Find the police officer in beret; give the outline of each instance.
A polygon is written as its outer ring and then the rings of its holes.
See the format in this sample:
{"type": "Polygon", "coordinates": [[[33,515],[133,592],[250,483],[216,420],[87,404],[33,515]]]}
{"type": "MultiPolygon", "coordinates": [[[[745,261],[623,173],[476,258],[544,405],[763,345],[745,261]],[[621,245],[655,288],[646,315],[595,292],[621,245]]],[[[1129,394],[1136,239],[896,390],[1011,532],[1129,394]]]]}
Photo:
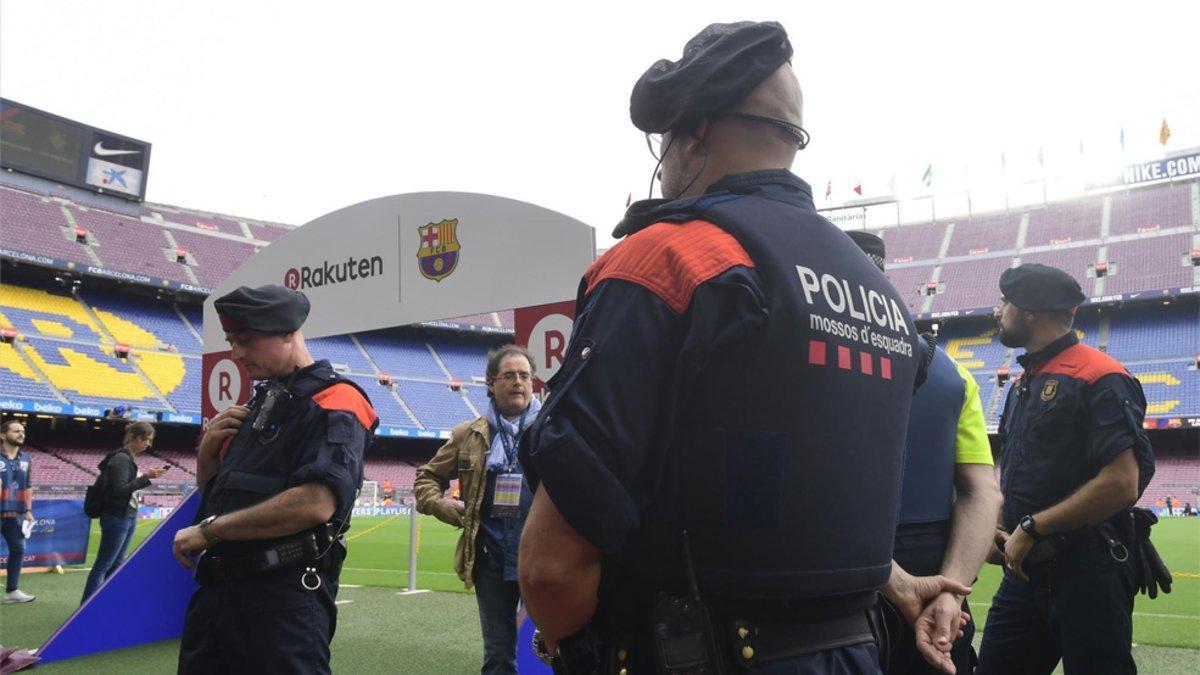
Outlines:
{"type": "Polygon", "coordinates": [[[330,643],[335,629],[338,577],[346,552],[343,534],[349,526],[351,510],[363,479],[363,454],[373,438],[378,419],[364,391],[335,373],[328,361],[312,359],[300,329],[310,310],[309,300],[302,294],[279,286],[241,287],[214,302],[231,350],[230,358],[241,365],[258,385],[249,404],[229,408],[210,421],[199,444],[197,482],[203,494],[196,524],[176,532],[173,551],[182,566],[195,569],[199,586],[188,606],[178,665],[179,673],[330,673],[330,643]]]}
{"type": "Polygon", "coordinates": [[[800,89],[789,62],[793,48],[779,23],[712,24],[687,43],[680,61],[659,60],[636,82],[631,99],[631,120],[650,137],[664,198],[634,204],[613,235],[625,238],[591,266],[581,281],[571,345],[538,419],[521,441],[521,459],[535,496],[521,540],[518,568],[523,599],[540,632],[534,648],[561,673],[712,673],[736,667],[763,673],[879,673],[875,640],[877,593],[892,581],[889,592],[915,617],[924,602],[952,583],[942,577],[915,580],[895,569],[890,560],[899,492],[901,457],[911,396],[926,352],[897,292],[845,235],[814,211],[810,186],[788,169],[809,138],[802,126],[800,89]],[[839,508],[849,494],[860,502],[855,510],[839,508]]]}
{"type": "MultiPolygon", "coordinates": [[[[907,430],[900,509],[893,556],[896,563],[912,574],[945,574],[965,584],[973,583],[991,546],[993,526],[1000,510],[1001,495],[993,469],[993,459],[978,386],[973,376],[938,346],[923,383],[914,397],[907,430]]],[[[889,675],[916,675],[933,672],[948,660],[958,673],[972,673],[976,657],[972,644],[974,622],[959,623],[962,614],[970,611],[966,599],[949,592],[939,595],[922,613],[919,621],[933,624],[932,642],[915,640],[914,631],[893,611],[886,614],[892,645],[887,668],[889,675]]],[[[882,237],[860,230],[846,232],[881,270],[885,268],[886,250],[882,237]]]]}
{"type": "Polygon", "coordinates": [[[1153,452],[1143,427],[1146,403],[1140,383],[1115,359],[1080,342],[1072,327],[1076,309],[1085,298],[1076,280],[1062,270],[1039,264],[1026,264],[1005,271],[1000,279],[1001,301],[995,312],[1003,345],[1026,350],[1017,360],[1023,368],[1008,393],[999,430],[1002,439],[1001,484],[1004,501],[990,561],[1004,566],[1005,574],[989,612],[981,648],[979,673],[1050,674],[1061,659],[1067,674],[1136,673],[1131,653],[1133,599],[1136,591],[1130,544],[1119,536],[1121,522],[1155,473],[1153,452]]]}

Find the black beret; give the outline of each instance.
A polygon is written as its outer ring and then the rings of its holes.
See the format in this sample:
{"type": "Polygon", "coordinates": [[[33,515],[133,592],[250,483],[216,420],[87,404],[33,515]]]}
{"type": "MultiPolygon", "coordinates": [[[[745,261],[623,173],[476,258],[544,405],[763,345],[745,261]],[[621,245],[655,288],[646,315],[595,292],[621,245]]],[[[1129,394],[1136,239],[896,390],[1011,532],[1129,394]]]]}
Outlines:
{"type": "Polygon", "coordinates": [[[278,285],[267,285],[255,288],[242,286],[213,302],[224,331],[253,330],[270,333],[289,333],[300,329],[310,312],[310,302],[304,294],[278,285]]]}
{"type": "Polygon", "coordinates": [[[1062,270],[1057,268],[1037,263],[1027,263],[1004,271],[1000,278],[999,286],[1003,296],[1007,301],[1021,309],[1028,311],[1060,311],[1072,309],[1083,303],[1085,296],[1077,280],[1062,270]]]}
{"type": "Polygon", "coordinates": [[[746,22],[711,24],[688,42],[679,61],[660,60],[650,67],[635,84],[631,97],[630,114],[634,126],[647,133],[661,133],[689,127],[702,118],[738,102],[792,57],[793,50],[783,26],[775,22],[746,22]]]}
{"type": "Polygon", "coordinates": [[[886,251],[884,242],[882,238],[872,233],[861,230],[851,230],[846,233],[858,246],[882,271],[885,267],[886,251]]]}

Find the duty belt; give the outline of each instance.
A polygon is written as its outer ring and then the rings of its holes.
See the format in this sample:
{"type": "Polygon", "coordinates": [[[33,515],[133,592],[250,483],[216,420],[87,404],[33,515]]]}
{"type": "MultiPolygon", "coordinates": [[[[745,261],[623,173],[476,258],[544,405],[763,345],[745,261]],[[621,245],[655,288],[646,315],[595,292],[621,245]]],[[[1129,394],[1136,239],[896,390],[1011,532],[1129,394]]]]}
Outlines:
{"type": "MultiPolygon", "coordinates": [[[[777,620],[761,621],[716,619],[718,648],[722,661],[726,664],[733,664],[742,669],[753,669],[766,663],[843,647],[872,643],[880,644],[879,654],[888,651],[881,642],[885,637],[877,607],[846,615],[800,621],[777,620]]],[[[661,672],[655,663],[650,627],[605,638],[598,637],[599,643],[594,646],[597,659],[596,670],[587,668],[575,669],[563,664],[556,664],[555,674],[598,673],[614,674],[641,672],[661,672]]]]}
{"type": "Polygon", "coordinates": [[[338,566],[332,549],[318,559],[316,539],[310,531],[302,536],[282,542],[247,555],[239,556],[223,556],[206,553],[201,556],[197,564],[195,579],[200,585],[235,581],[278,570],[311,566],[315,571],[328,572],[338,566]]]}
{"type": "Polygon", "coordinates": [[[732,661],[747,669],[767,662],[801,656],[831,649],[875,642],[875,633],[866,611],[845,616],[828,619],[798,622],[758,622],[735,620],[728,623],[727,639],[722,641],[722,647],[729,649],[732,661]]]}

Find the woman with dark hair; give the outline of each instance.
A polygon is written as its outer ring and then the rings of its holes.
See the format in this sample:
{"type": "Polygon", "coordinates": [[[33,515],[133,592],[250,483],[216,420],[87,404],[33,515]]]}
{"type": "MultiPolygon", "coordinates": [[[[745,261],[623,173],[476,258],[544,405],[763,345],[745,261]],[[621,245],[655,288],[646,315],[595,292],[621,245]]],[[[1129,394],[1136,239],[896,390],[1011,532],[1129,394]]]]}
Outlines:
{"type": "Polygon", "coordinates": [[[154,426],[146,422],[134,422],[126,426],[123,446],[106,457],[99,466],[102,477],[103,495],[103,509],[100,517],[101,535],[99,549],[87,580],[81,603],[85,602],[121,564],[130,545],[136,524],[137,506],[133,493],[147,487],[166,471],[166,467],[149,469],[143,474],[139,472],[134,458],[149,448],[154,440],[155,432],[154,426]]]}

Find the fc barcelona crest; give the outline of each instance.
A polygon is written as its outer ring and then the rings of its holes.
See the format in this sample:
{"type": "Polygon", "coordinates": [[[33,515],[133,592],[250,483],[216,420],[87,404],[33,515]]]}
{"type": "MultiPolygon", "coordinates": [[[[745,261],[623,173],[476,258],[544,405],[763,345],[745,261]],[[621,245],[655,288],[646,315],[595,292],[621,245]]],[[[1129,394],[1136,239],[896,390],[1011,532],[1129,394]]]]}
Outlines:
{"type": "Polygon", "coordinates": [[[424,277],[439,282],[451,274],[456,268],[461,248],[456,235],[458,219],[446,219],[436,223],[431,223],[417,228],[420,240],[420,247],[417,253],[420,271],[424,277]]]}
{"type": "Polygon", "coordinates": [[[1051,401],[1056,396],[1058,385],[1058,380],[1054,379],[1051,379],[1046,381],[1040,396],[1041,400],[1047,402],[1051,401]]]}

